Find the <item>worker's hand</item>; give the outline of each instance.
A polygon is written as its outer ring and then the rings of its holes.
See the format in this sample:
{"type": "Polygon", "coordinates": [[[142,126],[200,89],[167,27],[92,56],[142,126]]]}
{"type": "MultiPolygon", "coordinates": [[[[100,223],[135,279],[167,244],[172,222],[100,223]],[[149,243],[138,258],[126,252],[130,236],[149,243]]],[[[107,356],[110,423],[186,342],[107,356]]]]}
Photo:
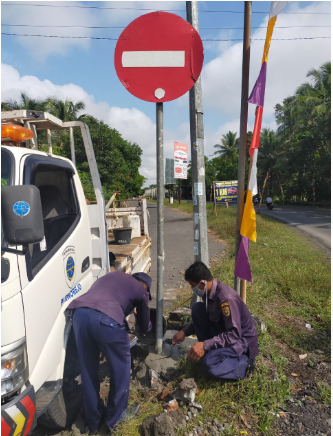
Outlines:
{"type": "Polygon", "coordinates": [[[203,357],[206,352],[206,351],[204,348],[204,342],[196,342],[191,348],[188,355],[190,358],[196,361],[198,361],[203,357]]]}
{"type": "Polygon", "coordinates": [[[173,346],[182,342],[185,340],[185,335],[184,331],[181,330],[181,331],[177,333],[173,336],[171,345],[173,346]]]}
{"type": "Polygon", "coordinates": [[[137,315],[137,308],[135,306],[134,310],[134,314],[137,315]]]}

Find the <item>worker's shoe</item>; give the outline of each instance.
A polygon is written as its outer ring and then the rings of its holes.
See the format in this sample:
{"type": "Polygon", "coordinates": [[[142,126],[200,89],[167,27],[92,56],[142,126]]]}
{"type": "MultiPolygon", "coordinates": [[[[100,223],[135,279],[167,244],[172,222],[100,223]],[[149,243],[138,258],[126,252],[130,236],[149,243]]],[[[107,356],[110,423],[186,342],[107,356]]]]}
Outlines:
{"type": "Polygon", "coordinates": [[[252,359],[248,361],[248,365],[246,369],[245,376],[245,378],[251,377],[253,375],[255,368],[255,359],[252,359]]]}

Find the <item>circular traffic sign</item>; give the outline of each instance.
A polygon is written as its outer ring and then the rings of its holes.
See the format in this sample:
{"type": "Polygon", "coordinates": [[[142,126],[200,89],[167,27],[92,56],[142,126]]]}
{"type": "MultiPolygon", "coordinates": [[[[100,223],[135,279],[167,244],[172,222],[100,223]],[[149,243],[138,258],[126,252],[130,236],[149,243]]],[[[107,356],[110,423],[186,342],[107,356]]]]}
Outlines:
{"type": "Polygon", "coordinates": [[[130,93],[143,100],[151,102],[167,102],[178,98],[191,89],[200,75],[203,63],[203,45],[199,35],[192,25],[177,15],[165,12],[153,12],[139,17],[130,23],[121,34],[117,43],[114,56],[116,72],[121,82],[130,93]]]}

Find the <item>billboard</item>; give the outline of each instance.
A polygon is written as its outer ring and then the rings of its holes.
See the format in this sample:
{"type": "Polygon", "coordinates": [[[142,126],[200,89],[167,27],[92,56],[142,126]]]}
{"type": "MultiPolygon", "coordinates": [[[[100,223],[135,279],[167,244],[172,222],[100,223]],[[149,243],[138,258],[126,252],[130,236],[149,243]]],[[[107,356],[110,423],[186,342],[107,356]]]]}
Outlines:
{"type": "Polygon", "coordinates": [[[177,179],[187,179],[187,144],[180,143],[178,142],[174,142],[174,178],[177,179]]]}
{"type": "Polygon", "coordinates": [[[227,202],[237,202],[237,197],[238,181],[236,180],[234,181],[227,181],[213,182],[214,186],[214,203],[219,204],[221,204],[227,202]]]}

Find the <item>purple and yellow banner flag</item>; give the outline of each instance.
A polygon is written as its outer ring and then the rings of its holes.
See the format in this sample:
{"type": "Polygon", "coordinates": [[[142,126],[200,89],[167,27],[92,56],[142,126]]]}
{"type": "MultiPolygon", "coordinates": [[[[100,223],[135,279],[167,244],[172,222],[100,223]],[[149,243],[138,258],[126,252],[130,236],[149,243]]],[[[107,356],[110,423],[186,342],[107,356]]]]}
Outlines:
{"type": "Polygon", "coordinates": [[[246,280],[252,283],[252,276],[248,258],[249,240],[256,242],[256,216],[253,204],[253,197],[258,193],[257,184],[257,161],[259,145],[265,94],[267,67],[268,56],[274,27],[277,19],[277,15],[284,9],[289,2],[286,1],[271,2],[270,12],[261,66],[258,78],[249,97],[248,102],[257,105],[255,120],[255,124],[249,152],[251,157],[250,166],[251,170],[249,180],[245,205],[242,219],[240,232],[241,236],[241,245],[239,249],[236,261],[234,275],[246,280]]]}

